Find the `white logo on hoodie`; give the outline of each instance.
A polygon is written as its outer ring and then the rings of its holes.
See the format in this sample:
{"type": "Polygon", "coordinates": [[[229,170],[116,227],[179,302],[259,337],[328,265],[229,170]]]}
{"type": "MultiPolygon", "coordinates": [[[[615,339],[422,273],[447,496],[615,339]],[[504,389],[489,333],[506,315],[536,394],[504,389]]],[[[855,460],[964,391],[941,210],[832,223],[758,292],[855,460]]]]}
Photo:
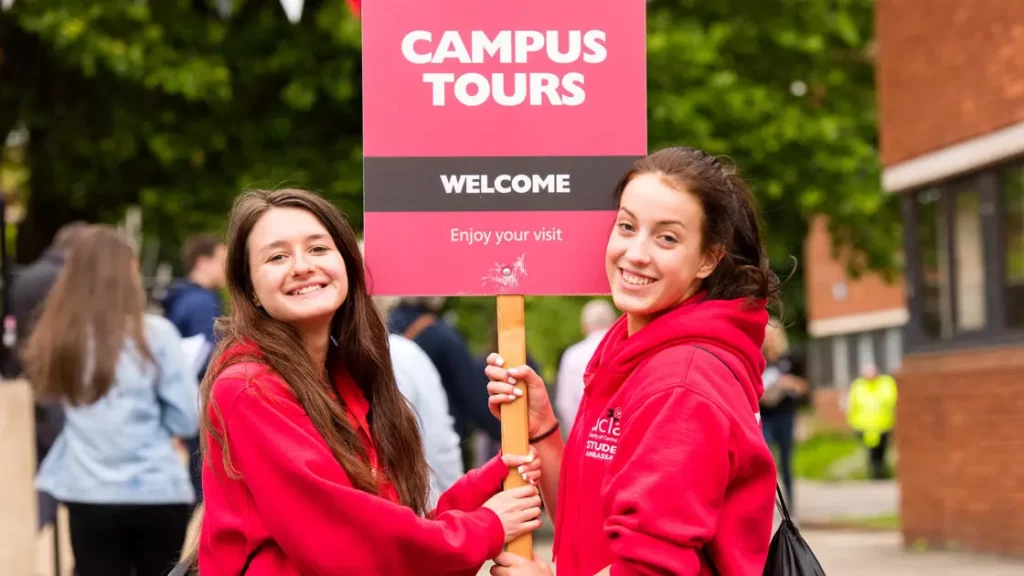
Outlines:
{"type": "Polygon", "coordinates": [[[622,412],[620,407],[607,410],[605,415],[599,418],[589,432],[584,457],[608,461],[612,460],[616,452],[619,438],[621,434],[621,423],[622,412]]]}

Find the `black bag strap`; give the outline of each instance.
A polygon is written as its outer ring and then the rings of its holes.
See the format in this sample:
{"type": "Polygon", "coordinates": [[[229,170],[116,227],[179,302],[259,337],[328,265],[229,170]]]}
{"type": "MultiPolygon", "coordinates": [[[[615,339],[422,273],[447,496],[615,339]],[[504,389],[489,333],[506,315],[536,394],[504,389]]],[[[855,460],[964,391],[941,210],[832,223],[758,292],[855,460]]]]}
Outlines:
{"type": "MultiPolygon", "coordinates": [[[[782,515],[784,522],[792,522],[791,517],[778,481],[776,481],[776,506],[782,515]]],[[[717,355],[705,348],[698,345],[696,348],[710,355],[724,365],[730,372],[738,384],[740,381],[739,377],[729,365],[717,355]]],[[[714,576],[721,576],[716,567],[707,549],[707,544],[701,550],[714,576]]]]}
{"type": "Polygon", "coordinates": [[[269,540],[264,540],[251,551],[247,557],[245,562],[240,573],[240,576],[245,576],[252,562],[258,553],[268,544],[269,540]]]}
{"type": "Polygon", "coordinates": [[[702,547],[701,551],[705,558],[708,565],[712,572],[713,576],[720,576],[716,566],[713,561],[706,547],[702,547]]]}
{"type": "MultiPolygon", "coordinates": [[[[193,566],[195,556],[190,555],[188,559],[178,564],[167,576],[186,576],[190,574],[193,566]]],[[[248,554],[239,576],[245,576],[252,562],[259,552],[268,544],[269,540],[264,540],[248,554]]],[[[194,574],[198,575],[197,567],[194,574]]]]}

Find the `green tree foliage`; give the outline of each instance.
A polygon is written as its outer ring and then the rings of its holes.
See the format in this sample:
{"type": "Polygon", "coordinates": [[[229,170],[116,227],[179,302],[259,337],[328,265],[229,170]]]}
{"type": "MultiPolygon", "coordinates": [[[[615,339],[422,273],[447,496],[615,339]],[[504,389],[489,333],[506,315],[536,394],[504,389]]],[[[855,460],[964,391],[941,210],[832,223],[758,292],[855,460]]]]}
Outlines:
{"type": "MultiPolygon", "coordinates": [[[[221,20],[211,0],[18,0],[10,11],[0,14],[0,135],[17,126],[27,127],[31,139],[25,154],[30,176],[27,216],[18,233],[18,259],[25,261],[37,255],[60,224],[73,218],[114,220],[129,203],[143,206],[146,236],[162,240],[164,256],[172,259],[181,237],[198,230],[221,230],[232,199],[240,189],[294,184],[323,192],[361,226],[361,144],[360,27],[342,0],[308,0],[301,23],[290,24],[277,0],[235,0],[232,17],[221,20]]],[[[879,190],[873,58],[873,2],[869,0],[654,0],[648,3],[648,88],[650,149],[685,143],[734,158],[750,181],[764,209],[771,257],[782,275],[789,275],[813,214],[828,215],[836,240],[856,246],[853,272],[869,267],[892,273],[900,241],[896,202],[879,190]]],[[[527,302],[530,351],[552,370],[561,351],[579,337],[580,298],[531,298],[527,302]]],[[[487,350],[494,302],[484,298],[454,301],[460,324],[469,329],[479,351],[487,350]]],[[[803,267],[786,284],[787,319],[800,325],[803,314],[803,267]]]]}
{"type": "Polygon", "coordinates": [[[734,158],[754,187],[764,211],[772,260],[782,266],[791,254],[798,256],[811,214],[829,215],[836,240],[852,244],[861,252],[853,263],[854,273],[866,267],[892,272],[900,240],[896,201],[881,193],[875,104],[872,0],[725,0],[713,3],[694,0],[653,0],[648,9],[648,69],[650,148],[682,143],[690,144],[734,158]]]}
{"type": "Polygon", "coordinates": [[[123,1],[119,0],[19,0],[0,23],[4,62],[0,72],[0,109],[18,112],[0,118],[0,129],[22,122],[30,131],[31,198],[19,238],[19,259],[29,259],[37,255],[59,224],[73,217],[115,219],[128,203],[142,205],[147,236],[163,240],[170,256],[183,235],[202,230],[221,229],[232,199],[242,188],[298,185],[325,193],[361,225],[361,141],[360,28],[342,0],[311,3],[301,23],[290,24],[277,0],[237,0],[231,19],[220,20],[212,0],[123,1]]]}

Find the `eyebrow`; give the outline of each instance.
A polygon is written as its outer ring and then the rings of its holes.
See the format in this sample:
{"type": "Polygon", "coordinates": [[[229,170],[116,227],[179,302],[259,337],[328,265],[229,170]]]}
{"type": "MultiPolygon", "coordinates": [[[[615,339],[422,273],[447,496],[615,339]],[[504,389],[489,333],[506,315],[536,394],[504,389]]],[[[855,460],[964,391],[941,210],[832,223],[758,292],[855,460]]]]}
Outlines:
{"type": "MultiPolygon", "coordinates": [[[[686,226],[682,222],[678,220],[663,220],[656,222],[656,226],[673,225],[677,225],[685,230],[686,226]]],[[[624,212],[632,218],[635,219],[639,219],[631,211],[623,207],[620,207],[620,210],[624,212]]]]}
{"type": "MultiPolygon", "coordinates": [[[[270,250],[286,246],[288,243],[284,240],[279,240],[267,244],[258,250],[260,253],[264,253],[270,250]]],[[[307,243],[314,241],[327,239],[328,235],[321,233],[316,233],[308,236],[303,241],[307,243]]]]}

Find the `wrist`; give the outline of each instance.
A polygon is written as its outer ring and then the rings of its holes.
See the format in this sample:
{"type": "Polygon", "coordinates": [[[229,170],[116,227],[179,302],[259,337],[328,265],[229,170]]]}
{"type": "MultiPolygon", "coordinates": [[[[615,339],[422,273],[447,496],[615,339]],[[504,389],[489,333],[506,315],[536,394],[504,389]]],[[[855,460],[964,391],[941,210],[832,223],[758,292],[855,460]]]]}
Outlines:
{"type": "Polygon", "coordinates": [[[529,430],[530,437],[533,438],[542,434],[558,424],[558,421],[552,410],[545,417],[539,418],[529,430]]]}
{"type": "Polygon", "coordinates": [[[529,438],[529,443],[534,444],[538,443],[558,433],[560,427],[558,421],[554,420],[550,426],[543,428],[539,434],[533,435],[529,438]]]}

